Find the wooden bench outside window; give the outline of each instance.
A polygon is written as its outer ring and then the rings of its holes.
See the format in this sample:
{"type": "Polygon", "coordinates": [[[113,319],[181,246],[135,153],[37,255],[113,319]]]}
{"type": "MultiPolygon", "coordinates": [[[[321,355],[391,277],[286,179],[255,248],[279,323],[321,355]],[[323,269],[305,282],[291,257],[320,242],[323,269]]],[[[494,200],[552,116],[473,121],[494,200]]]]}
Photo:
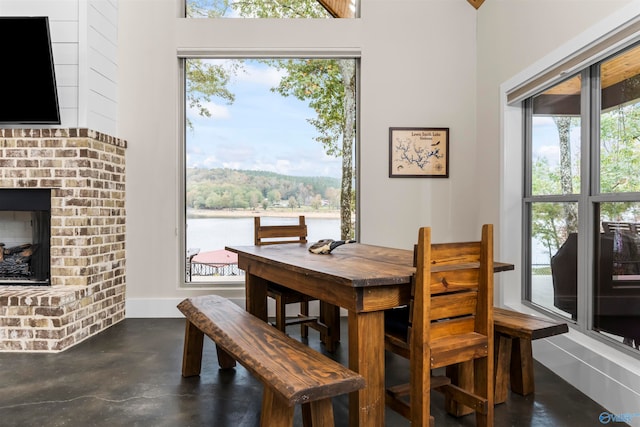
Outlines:
{"type": "Polygon", "coordinates": [[[494,343],[495,365],[495,404],[506,402],[507,390],[510,381],[511,391],[525,396],[535,391],[534,380],[534,372],[532,350],[532,340],[548,337],[569,332],[567,323],[550,320],[501,308],[494,308],[494,330],[495,336],[494,343]]]}
{"type": "Polygon", "coordinates": [[[237,361],[264,384],[260,426],[265,427],[293,427],[294,406],[301,403],[304,426],[334,426],[331,397],[356,391],[366,386],[363,377],[296,340],[254,316],[227,299],[214,295],[187,298],[177,306],[186,317],[186,324],[182,371],[184,377],[199,375],[202,361],[203,339],[205,334],[215,342],[220,368],[233,368],[237,361]]]}

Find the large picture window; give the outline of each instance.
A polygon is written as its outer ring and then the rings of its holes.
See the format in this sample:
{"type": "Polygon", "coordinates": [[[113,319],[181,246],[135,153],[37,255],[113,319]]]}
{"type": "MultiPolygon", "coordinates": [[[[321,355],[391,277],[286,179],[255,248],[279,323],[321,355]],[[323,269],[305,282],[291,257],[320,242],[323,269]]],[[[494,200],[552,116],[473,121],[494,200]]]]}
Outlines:
{"type": "Polygon", "coordinates": [[[606,339],[637,351],[640,347],[640,47],[633,46],[583,70],[579,73],[525,100],[525,118],[526,164],[524,205],[527,245],[525,256],[526,275],[525,292],[527,301],[549,312],[575,322],[581,329],[594,331],[606,339]]]}
{"type": "Polygon", "coordinates": [[[183,63],[185,72],[184,157],[184,216],[185,284],[190,285],[242,283],[244,279],[234,254],[225,250],[225,246],[252,245],[254,216],[265,217],[264,224],[297,222],[299,215],[305,215],[309,242],[331,237],[336,240],[356,237],[356,178],[354,157],[356,137],[356,58],[295,58],[225,59],[185,58],[183,63]]]}

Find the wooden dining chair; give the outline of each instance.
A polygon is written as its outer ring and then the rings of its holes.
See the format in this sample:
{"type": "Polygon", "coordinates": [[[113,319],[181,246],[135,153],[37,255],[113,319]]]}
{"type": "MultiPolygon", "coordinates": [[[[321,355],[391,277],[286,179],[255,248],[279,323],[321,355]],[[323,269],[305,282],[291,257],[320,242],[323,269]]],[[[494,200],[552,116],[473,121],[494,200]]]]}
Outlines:
{"type": "MultiPolygon", "coordinates": [[[[308,338],[308,328],[310,327],[320,332],[321,339],[328,351],[334,352],[340,339],[340,328],[339,307],[326,303],[320,302],[320,316],[314,317],[309,315],[309,302],[316,299],[296,291],[274,283],[269,283],[266,295],[275,301],[276,311],[276,318],[275,327],[284,332],[288,326],[301,325],[301,337],[308,338]],[[286,306],[291,304],[299,304],[300,312],[296,318],[286,319],[286,306]]],[[[255,246],[297,243],[307,243],[307,228],[304,216],[299,216],[297,225],[263,225],[260,217],[254,217],[254,242],[255,246]]]]}
{"type": "Polygon", "coordinates": [[[480,242],[431,244],[431,230],[427,227],[420,228],[418,243],[415,249],[414,260],[416,271],[413,282],[411,300],[409,306],[385,312],[385,348],[410,360],[410,383],[391,386],[386,390],[386,403],[390,408],[411,420],[413,426],[433,425],[434,421],[430,414],[430,397],[432,388],[445,394],[447,405],[462,404],[476,411],[476,426],[492,426],[494,406],[493,343],[493,225],[484,225],[480,242]],[[432,370],[446,366],[446,376],[432,376],[432,370]],[[461,371],[466,373],[464,377],[460,376],[461,371]]]}

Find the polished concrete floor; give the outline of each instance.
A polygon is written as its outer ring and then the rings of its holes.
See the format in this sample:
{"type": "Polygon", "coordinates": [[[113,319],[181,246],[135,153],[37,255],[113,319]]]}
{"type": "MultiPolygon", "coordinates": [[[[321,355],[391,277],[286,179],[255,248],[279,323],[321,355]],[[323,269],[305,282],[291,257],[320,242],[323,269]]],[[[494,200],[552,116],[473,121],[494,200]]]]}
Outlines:
{"type": "MultiPolygon", "coordinates": [[[[251,427],[259,425],[261,386],[242,367],[229,371],[218,371],[214,348],[207,339],[201,377],[182,378],[180,374],[184,323],[183,319],[127,319],[96,336],[60,354],[0,353],[0,427],[87,427],[92,426],[189,427],[251,427]]],[[[495,407],[495,426],[529,426],[580,427],[601,425],[598,418],[604,409],[541,365],[536,363],[535,370],[537,392],[527,397],[510,394],[506,403],[495,407]]],[[[442,413],[442,397],[434,393],[433,410],[438,426],[475,426],[473,414],[457,419],[442,413]]],[[[336,426],[347,426],[347,397],[334,399],[336,426]]],[[[394,356],[387,356],[388,372],[403,372],[407,366],[406,361],[394,356]]],[[[387,409],[385,422],[386,426],[408,426],[409,422],[387,409]]],[[[347,359],[347,347],[344,341],[333,356],[344,363],[347,359]]],[[[321,351],[316,332],[310,331],[309,345],[321,351]]],[[[302,425],[297,408],[295,426],[302,425]]],[[[346,325],[343,320],[343,337],[347,336],[346,325]]],[[[295,337],[297,327],[290,331],[295,337]]]]}

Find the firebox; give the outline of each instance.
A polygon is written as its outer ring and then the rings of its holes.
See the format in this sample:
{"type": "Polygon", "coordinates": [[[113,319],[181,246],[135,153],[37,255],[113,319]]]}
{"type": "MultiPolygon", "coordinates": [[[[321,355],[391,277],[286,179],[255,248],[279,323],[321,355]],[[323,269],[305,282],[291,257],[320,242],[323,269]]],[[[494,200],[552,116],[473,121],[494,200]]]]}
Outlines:
{"type": "Polygon", "coordinates": [[[0,189],[0,285],[50,285],[50,251],[51,229],[51,189],[0,189]]]}

